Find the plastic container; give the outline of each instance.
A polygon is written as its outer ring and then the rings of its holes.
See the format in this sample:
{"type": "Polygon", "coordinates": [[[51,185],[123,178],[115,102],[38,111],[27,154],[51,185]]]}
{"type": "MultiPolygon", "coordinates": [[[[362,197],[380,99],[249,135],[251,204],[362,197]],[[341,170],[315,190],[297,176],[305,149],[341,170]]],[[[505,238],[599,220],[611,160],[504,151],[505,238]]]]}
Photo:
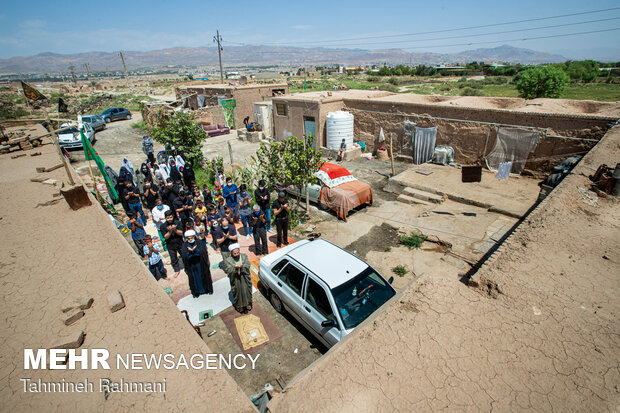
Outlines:
{"type": "Polygon", "coordinates": [[[354,117],[351,113],[344,111],[337,111],[335,112],[329,112],[326,117],[327,148],[337,150],[339,149],[343,139],[345,139],[345,143],[348,148],[352,147],[353,143],[354,117]]]}

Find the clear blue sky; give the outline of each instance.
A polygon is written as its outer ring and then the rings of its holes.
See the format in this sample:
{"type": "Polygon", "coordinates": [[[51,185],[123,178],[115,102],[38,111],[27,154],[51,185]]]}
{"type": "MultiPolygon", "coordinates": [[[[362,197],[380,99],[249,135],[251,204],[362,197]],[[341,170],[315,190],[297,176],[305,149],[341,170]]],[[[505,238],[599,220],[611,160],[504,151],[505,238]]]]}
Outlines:
{"type": "MultiPolygon", "coordinates": [[[[583,2],[574,0],[462,1],[376,1],[361,0],[355,1],[216,1],[119,1],[109,2],[32,0],[25,3],[4,0],[0,13],[0,58],[32,55],[44,52],[71,53],[94,51],[153,50],[178,46],[213,46],[212,39],[216,29],[220,30],[225,46],[237,43],[264,44],[295,42],[299,46],[337,46],[368,49],[403,48],[414,51],[446,53],[478,48],[499,46],[505,40],[616,28],[620,28],[620,19],[582,24],[576,23],[594,20],[620,18],[620,10],[481,29],[430,34],[408,37],[368,39],[321,43],[326,40],[406,34],[458,28],[619,7],[619,0],[583,2]],[[499,41],[495,43],[439,47],[458,43],[473,43],[499,41]],[[538,30],[532,28],[568,23],[572,25],[538,30]],[[501,34],[489,33],[526,28],[532,30],[501,34]],[[446,37],[455,37],[450,39],[433,40],[446,37]]],[[[583,57],[620,59],[620,30],[585,35],[522,41],[505,41],[514,46],[561,54],[572,58],[583,57]]]]}

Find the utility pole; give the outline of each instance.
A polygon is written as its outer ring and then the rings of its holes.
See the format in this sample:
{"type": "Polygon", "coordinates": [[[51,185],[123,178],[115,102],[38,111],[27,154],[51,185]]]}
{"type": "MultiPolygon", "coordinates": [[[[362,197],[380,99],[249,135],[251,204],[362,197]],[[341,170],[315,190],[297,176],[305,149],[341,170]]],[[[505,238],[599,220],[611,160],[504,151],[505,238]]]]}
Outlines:
{"type": "Polygon", "coordinates": [[[125,61],[124,56],[122,52],[119,52],[124,68],[125,73],[126,83],[128,80],[128,73],[125,61]]]}
{"type": "Polygon", "coordinates": [[[77,83],[76,78],[75,72],[75,68],[72,64],[72,66],[69,66],[70,72],[71,70],[72,80],[75,85],[77,83]]]}
{"type": "Polygon", "coordinates": [[[84,65],[87,72],[87,81],[88,81],[90,76],[89,65],[90,64],[86,63],[84,65]]]}
{"type": "Polygon", "coordinates": [[[217,30],[216,35],[213,39],[214,43],[217,43],[219,59],[220,73],[221,82],[224,83],[224,81],[222,63],[221,53],[223,49],[221,45],[222,39],[222,38],[219,34],[219,30],[217,30]]]}

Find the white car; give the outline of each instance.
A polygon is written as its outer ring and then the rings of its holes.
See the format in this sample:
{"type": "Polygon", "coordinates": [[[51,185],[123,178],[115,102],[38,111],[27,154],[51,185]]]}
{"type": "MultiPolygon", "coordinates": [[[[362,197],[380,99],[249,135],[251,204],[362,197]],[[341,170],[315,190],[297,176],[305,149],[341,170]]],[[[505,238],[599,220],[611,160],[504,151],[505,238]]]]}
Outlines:
{"type": "MultiPolygon", "coordinates": [[[[66,123],[61,126],[62,131],[58,133],[58,137],[60,146],[67,149],[78,148],[82,148],[82,144],[80,132],[78,128],[77,124],[71,123],[66,123]]],[[[85,136],[92,144],[95,140],[95,133],[92,127],[88,123],[83,123],[83,131],[85,136]]]]}
{"type": "Polygon", "coordinates": [[[329,348],[337,343],[396,294],[391,285],[393,278],[387,281],[375,270],[361,259],[323,239],[298,241],[262,258],[259,265],[259,277],[268,294],[271,303],[278,312],[287,311],[309,330],[316,338],[329,348]]]}

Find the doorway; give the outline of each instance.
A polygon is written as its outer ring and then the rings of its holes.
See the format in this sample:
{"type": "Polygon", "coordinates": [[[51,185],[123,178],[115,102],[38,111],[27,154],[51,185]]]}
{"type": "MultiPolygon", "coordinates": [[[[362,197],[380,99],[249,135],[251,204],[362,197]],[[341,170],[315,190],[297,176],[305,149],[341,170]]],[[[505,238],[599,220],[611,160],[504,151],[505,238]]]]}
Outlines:
{"type": "MultiPolygon", "coordinates": [[[[312,138],[312,141],[314,142],[314,138],[316,137],[315,130],[315,118],[313,117],[308,117],[304,116],[304,133],[307,142],[309,138],[312,138]]],[[[313,142],[313,147],[316,144],[313,142]]]]}

